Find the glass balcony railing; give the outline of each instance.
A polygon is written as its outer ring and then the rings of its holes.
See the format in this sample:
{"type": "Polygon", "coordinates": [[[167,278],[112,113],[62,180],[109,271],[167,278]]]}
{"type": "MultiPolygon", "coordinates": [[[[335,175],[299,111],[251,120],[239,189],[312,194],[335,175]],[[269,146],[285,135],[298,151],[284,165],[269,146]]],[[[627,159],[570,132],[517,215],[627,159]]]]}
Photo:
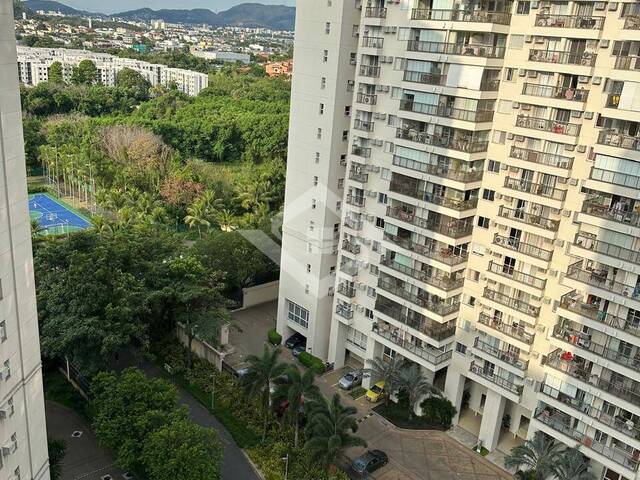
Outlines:
{"type": "Polygon", "coordinates": [[[586,102],[589,91],[585,89],[578,89],[570,87],[565,87],[524,83],[523,85],[522,94],[527,95],[550,98],[574,101],[582,102],[586,102]]]}
{"type": "Polygon", "coordinates": [[[475,348],[488,354],[523,371],[528,368],[528,361],[521,360],[518,355],[511,351],[499,349],[490,344],[483,341],[477,336],[474,343],[475,348]]]}
{"type": "Polygon", "coordinates": [[[356,102],[358,103],[370,105],[375,105],[377,102],[377,95],[373,94],[369,94],[361,92],[358,92],[356,96],[356,102]]]}
{"type": "Polygon", "coordinates": [[[574,244],[579,247],[597,253],[640,265],[640,251],[637,249],[629,249],[613,244],[598,240],[588,235],[579,232],[576,236],[574,244]]]}
{"type": "Polygon", "coordinates": [[[352,298],[355,296],[356,292],[355,288],[344,283],[340,283],[337,289],[339,293],[350,298],[352,298]]]}
{"type": "Polygon", "coordinates": [[[449,21],[464,22],[491,23],[505,25],[509,25],[511,20],[511,14],[506,12],[499,12],[479,10],[472,11],[460,9],[454,10],[438,9],[412,8],[411,20],[436,21],[449,21]]]}
{"type": "Polygon", "coordinates": [[[396,331],[374,325],[373,328],[373,332],[390,341],[399,347],[425,360],[433,365],[439,365],[449,360],[452,356],[452,350],[445,352],[440,351],[436,349],[430,349],[420,346],[413,342],[400,337],[396,331]]]}
{"type": "Polygon", "coordinates": [[[337,303],[335,312],[340,316],[346,319],[352,319],[353,317],[353,311],[350,306],[347,306],[343,304],[338,304],[337,303]]]}
{"type": "Polygon", "coordinates": [[[494,112],[485,110],[468,110],[451,107],[444,105],[436,105],[417,102],[411,99],[402,99],[400,102],[400,110],[454,119],[471,122],[488,122],[492,120],[494,112]]]}
{"type": "Polygon", "coordinates": [[[351,153],[354,155],[359,156],[365,158],[369,158],[371,155],[371,148],[367,147],[362,147],[357,145],[353,145],[352,148],[351,153]]]}
{"type": "Polygon", "coordinates": [[[441,316],[445,316],[457,312],[459,308],[459,300],[452,301],[451,303],[445,302],[438,302],[431,300],[419,294],[412,293],[396,283],[386,278],[380,277],[378,280],[378,287],[392,294],[409,301],[418,306],[441,316]]]}
{"type": "Polygon", "coordinates": [[[364,36],[363,38],[362,36],[362,41],[361,45],[362,47],[373,48],[379,49],[383,47],[384,43],[384,38],[382,37],[374,37],[364,36]]]}
{"type": "Polygon", "coordinates": [[[540,313],[540,307],[531,304],[525,301],[513,297],[513,296],[498,292],[487,287],[483,292],[483,297],[494,301],[502,305],[506,306],[529,316],[537,318],[540,313]]]}
{"type": "Polygon", "coordinates": [[[455,278],[444,276],[430,275],[425,271],[419,270],[399,263],[389,258],[383,258],[380,263],[398,272],[402,273],[415,279],[445,291],[451,291],[462,287],[464,283],[464,277],[455,278]]]}
{"type": "Polygon", "coordinates": [[[449,221],[445,220],[427,219],[418,216],[414,213],[405,211],[403,208],[387,206],[386,216],[393,218],[418,226],[426,230],[434,231],[455,239],[470,235],[473,229],[473,223],[454,220],[449,221]]]}
{"type": "Polygon", "coordinates": [[[483,58],[496,58],[500,59],[504,58],[505,52],[505,47],[500,46],[476,44],[452,43],[414,40],[409,40],[407,47],[408,51],[438,54],[469,56],[483,58]]]}
{"type": "Polygon", "coordinates": [[[522,210],[516,209],[511,209],[501,205],[498,214],[500,217],[513,220],[530,225],[536,226],[546,230],[558,231],[560,221],[551,219],[542,216],[523,212],[522,210]]]}
{"type": "Polygon", "coordinates": [[[531,49],[528,56],[529,61],[570,65],[593,66],[597,58],[597,54],[590,52],[575,53],[560,51],[535,49],[531,49]]]}
{"type": "Polygon", "coordinates": [[[542,152],[530,149],[512,146],[510,152],[510,157],[556,168],[571,169],[573,164],[573,158],[560,155],[542,152]]]}
{"type": "Polygon", "coordinates": [[[609,277],[609,271],[605,270],[582,270],[583,260],[581,260],[568,267],[566,277],[597,288],[603,290],[619,295],[636,300],[640,299],[640,286],[634,286],[625,284],[617,281],[609,277]]]}
{"type": "Polygon", "coordinates": [[[349,193],[346,197],[346,203],[357,207],[362,207],[364,206],[366,202],[366,198],[362,196],[350,194],[349,193]]]}
{"type": "Polygon", "coordinates": [[[627,211],[613,207],[604,205],[596,199],[586,200],[583,203],[582,213],[594,216],[619,223],[630,225],[636,227],[640,227],[640,213],[633,211],[627,211]]]}
{"type": "Polygon", "coordinates": [[[424,173],[465,183],[470,182],[478,181],[482,179],[483,173],[482,169],[477,169],[473,168],[468,170],[462,170],[456,169],[447,165],[437,164],[429,164],[397,155],[393,155],[393,165],[399,166],[424,173]]]}
{"type": "Polygon", "coordinates": [[[523,242],[516,238],[503,236],[495,234],[493,243],[514,251],[546,261],[550,261],[553,255],[553,250],[546,250],[534,245],[523,242]]]}
{"type": "Polygon", "coordinates": [[[354,122],[354,129],[355,129],[368,132],[372,132],[374,128],[374,122],[366,120],[356,119],[354,122]]]}
{"type": "Polygon", "coordinates": [[[536,26],[543,27],[570,28],[596,30],[602,30],[604,23],[605,17],[601,16],[577,15],[540,14],[537,14],[535,22],[536,26]]]}
{"type": "Polygon", "coordinates": [[[478,323],[482,324],[513,338],[528,344],[532,344],[536,335],[529,333],[528,334],[521,325],[508,324],[497,318],[480,312],[478,323]]]}
{"type": "Polygon", "coordinates": [[[446,84],[446,75],[438,73],[434,73],[420,72],[415,71],[405,70],[403,76],[403,80],[409,82],[425,84],[432,85],[441,85],[441,86],[446,84]]]}
{"type": "Polygon", "coordinates": [[[471,137],[462,135],[460,136],[457,135],[451,136],[435,134],[430,134],[410,128],[398,128],[396,131],[396,138],[404,139],[415,142],[464,152],[471,153],[485,152],[488,147],[488,141],[484,140],[476,140],[471,137]]]}
{"type": "Polygon", "coordinates": [[[439,248],[415,242],[409,238],[402,237],[385,232],[383,238],[400,247],[417,253],[426,257],[434,259],[451,266],[463,263],[467,260],[467,255],[455,255],[447,248],[439,248]]]}
{"type": "Polygon", "coordinates": [[[348,262],[342,263],[340,266],[340,271],[345,273],[348,275],[353,276],[357,276],[358,274],[358,266],[350,261],[348,262]]]}
{"type": "Polygon", "coordinates": [[[640,30],[640,15],[627,15],[629,16],[625,17],[625,22],[623,27],[624,29],[633,30],[640,30]]]}
{"type": "Polygon", "coordinates": [[[636,55],[629,55],[625,56],[617,56],[614,65],[614,69],[623,70],[632,70],[636,71],[640,69],[640,56],[636,55]]]}
{"type": "Polygon", "coordinates": [[[614,131],[615,130],[604,130],[598,136],[597,143],[603,145],[621,148],[631,150],[640,151],[640,137],[632,136],[614,131]]]}
{"type": "Polygon", "coordinates": [[[375,310],[415,330],[437,341],[443,341],[455,335],[456,328],[455,321],[446,324],[442,324],[435,322],[431,322],[421,315],[411,311],[412,315],[405,314],[400,307],[396,307],[377,301],[375,306],[375,310]]]}
{"type": "Polygon", "coordinates": [[[452,209],[458,211],[463,211],[476,208],[478,200],[477,198],[473,198],[466,200],[457,197],[439,196],[425,191],[419,190],[414,186],[398,181],[391,180],[389,190],[393,192],[398,193],[412,197],[428,203],[452,209]]]}
{"type": "Polygon", "coordinates": [[[363,226],[363,222],[361,220],[357,220],[350,218],[346,217],[344,221],[344,226],[345,226],[354,230],[361,230],[363,226]]]}
{"type": "Polygon", "coordinates": [[[590,178],[594,180],[621,186],[634,189],[640,189],[640,176],[637,176],[614,171],[606,170],[594,167],[591,170],[590,178]]]}
{"type": "Polygon", "coordinates": [[[365,10],[365,17],[368,18],[386,18],[387,14],[387,8],[385,7],[366,7],[365,10]]]}
{"type": "Polygon", "coordinates": [[[541,279],[536,277],[514,269],[514,268],[507,265],[500,265],[492,260],[489,264],[489,271],[509,279],[515,280],[515,281],[532,287],[541,290],[545,289],[546,284],[546,279],[541,279]]]}
{"type": "Polygon", "coordinates": [[[364,173],[363,173],[357,169],[351,169],[349,172],[348,176],[350,180],[353,180],[362,183],[367,183],[368,181],[368,174],[364,173]]]}
{"type": "Polygon", "coordinates": [[[361,76],[370,77],[376,78],[380,76],[380,66],[372,65],[360,65],[360,67],[359,72],[361,76]]]}
{"type": "Polygon", "coordinates": [[[484,367],[472,362],[470,365],[470,372],[488,380],[497,385],[517,395],[521,394],[523,389],[522,385],[518,385],[507,378],[502,377],[495,373],[494,369],[488,367],[484,367]]]}
{"type": "Polygon", "coordinates": [[[351,242],[347,240],[343,240],[342,244],[342,248],[352,254],[356,255],[360,253],[361,251],[361,246],[358,244],[351,242]]]}
{"type": "Polygon", "coordinates": [[[510,177],[505,177],[504,187],[521,192],[523,192],[542,197],[549,198],[555,200],[562,201],[565,199],[567,191],[555,188],[551,186],[532,182],[522,179],[510,177]]]}
{"type": "Polygon", "coordinates": [[[526,115],[518,115],[516,122],[516,126],[519,127],[545,131],[558,134],[574,136],[578,136],[581,129],[581,125],[555,120],[531,117],[526,115]]]}

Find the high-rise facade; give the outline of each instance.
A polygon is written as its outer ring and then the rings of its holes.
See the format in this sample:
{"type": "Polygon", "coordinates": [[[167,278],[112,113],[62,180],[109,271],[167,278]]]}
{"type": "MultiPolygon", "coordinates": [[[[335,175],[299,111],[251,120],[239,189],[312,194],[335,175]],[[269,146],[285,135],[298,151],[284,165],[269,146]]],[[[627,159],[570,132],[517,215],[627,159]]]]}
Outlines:
{"type": "Polygon", "coordinates": [[[23,479],[49,480],[49,474],[46,431],[34,279],[31,246],[31,232],[28,205],[21,108],[19,95],[12,0],[0,0],[0,478],[15,480],[23,479]]]}
{"type": "Polygon", "coordinates": [[[470,411],[480,419],[477,435],[484,446],[492,451],[506,434],[525,438],[540,430],[570,446],[578,444],[602,478],[613,480],[640,478],[640,37],[640,6],[638,2],[397,0],[391,1],[318,0],[298,7],[285,218],[279,329],[287,335],[293,328],[310,338],[311,352],[342,366],[347,356],[360,360],[398,355],[421,366],[425,374],[439,384],[460,412],[470,411]],[[347,142],[324,143],[315,134],[328,129],[344,139],[345,112],[351,116],[347,142]],[[328,219],[317,233],[327,248],[317,251],[302,245],[319,225],[315,216],[328,219]],[[286,231],[295,231],[299,247],[291,250],[286,231]],[[338,212],[339,242],[333,241],[338,212]],[[314,168],[330,173],[317,179],[314,168]],[[335,70],[343,75],[332,85],[335,70]]]}

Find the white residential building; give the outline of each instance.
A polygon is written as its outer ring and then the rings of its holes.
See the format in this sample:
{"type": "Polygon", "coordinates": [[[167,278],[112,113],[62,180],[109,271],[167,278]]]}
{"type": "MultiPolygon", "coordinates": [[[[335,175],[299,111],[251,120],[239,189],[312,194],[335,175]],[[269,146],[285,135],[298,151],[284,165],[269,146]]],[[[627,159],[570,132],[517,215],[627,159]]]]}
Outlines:
{"type": "Polygon", "coordinates": [[[21,113],[17,74],[12,4],[11,0],[0,0],[0,87],[0,478],[10,480],[26,479],[49,480],[49,473],[45,417],[34,278],[32,260],[30,219],[29,215],[21,113]]]}

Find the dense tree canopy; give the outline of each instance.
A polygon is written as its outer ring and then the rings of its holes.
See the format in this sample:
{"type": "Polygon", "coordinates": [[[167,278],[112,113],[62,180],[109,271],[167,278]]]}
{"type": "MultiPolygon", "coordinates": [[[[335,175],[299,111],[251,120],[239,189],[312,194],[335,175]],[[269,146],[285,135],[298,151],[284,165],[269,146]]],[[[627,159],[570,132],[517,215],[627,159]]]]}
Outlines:
{"type": "Polygon", "coordinates": [[[76,85],[91,85],[97,81],[98,70],[94,62],[90,60],[86,59],[81,61],[78,66],[73,68],[73,71],[71,77],[71,82],[76,85]]]}

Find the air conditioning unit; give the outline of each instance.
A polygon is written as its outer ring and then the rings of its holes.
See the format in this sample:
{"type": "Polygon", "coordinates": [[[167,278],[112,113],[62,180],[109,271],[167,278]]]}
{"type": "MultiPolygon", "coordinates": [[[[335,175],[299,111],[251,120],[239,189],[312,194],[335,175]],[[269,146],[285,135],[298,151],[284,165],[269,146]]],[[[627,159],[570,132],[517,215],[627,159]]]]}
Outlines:
{"type": "Polygon", "coordinates": [[[14,453],[17,449],[17,442],[11,442],[2,447],[2,455],[6,457],[14,453]]]}
{"type": "Polygon", "coordinates": [[[523,104],[521,108],[523,108],[521,109],[527,111],[531,110],[531,105],[529,104],[523,104]]]}
{"type": "Polygon", "coordinates": [[[593,85],[600,85],[602,82],[602,77],[593,77],[592,82],[593,85]]]}
{"type": "Polygon", "coordinates": [[[580,153],[585,153],[586,151],[586,146],[582,145],[578,145],[577,147],[577,151],[580,153]]]}
{"type": "Polygon", "coordinates": [[[538,76],[538,72],[534,70],[528,70],[527,75],[528,78],[537,78],[538,76]]]}
{"type": "Polygon", "coordinates": [[[374,221],[375,217],[375,216],[370,214],[366,214],[365,216],[366,220],[370,222],[374,221]]]}
{"type": "Polygon", "coordinates": [[[544,333],[546,329],[547,328],[543,325],[538,325],[536,328],[537,331],[541,333],[544,333]]]}
{"type": "Polygon", "coordinates": [[[514,134],[510,132],[508,134],[507,132],[506,138],[509,140],[513,140],[514,136],[514,134]]]}
{"type": "Polygon", "coordinates": [[[618,2],[609,2],[608,9],[610,11],[616,11],[618,7],[618,2]]]}
{"type": "Polygon", "coordinates": [[[0,381],[4,381],[8,379],[10,376],[10,368],[6,367],[0,369],[0,381]]]}
{"type": "Polygon", "coordinates": [[[584,118],[588,120],[589,120],[593,119],[594,115],[594,113],[592,112],[585,112],[584,114],[584,118]]]}
{"type": "Polygon", "coordinates": [[[554,269],[549,269],[547,273],[548,273],[549,276],[556,277],[558,273],[558,271],[554,269]]]}
{"type": "Polygon", "coordinates": [[[562,215],[565,217],[569,217],[571,215],[571,211],[569,210],[567,210],[563,209],[562,211],[562,215]]]}
{"type": "Polygon", "coordinates": [[[525,38],[525,42],[528,43],[532,43],[533,41],[533,36],[531,35],[526,35],[525,38]]]}
{"type": "Polygon", "coordinates": [[[357,306],[356,304],[356,310],[360,312],[363,312],[365,308],[364,306],[358,304],[357,306]]]}
{"type": "Polygon", "coordinates": [[[578,83],[588,83],[589,81],[589,76],[579,76],[578,79],[578,83]]]}
{"type": "Polygon", "coordinates": [[[594,9],[597,10],[605,10],[606,6],[606,2],[596,2],[594,5],[594,9]]]}
{"type": "Polygon", "coordinates": [[[518,75],[521,77],[524,77],[526,74],[526,69],[519,69],[518,75]]]}
{"type": "Polygon", "coordinates": [[[568,181],[569,184],[573,186],[577,186],[578,184],[578,180],[574,178],[570,178],[568,181]]]}
{"type": "Polygon", "coordinates": [[[554,242],[555,245],[561,247],[563,247],[565,243],[564,240],[558,239],[557,238],[554,242]]]}
{"type": "Polygon", "coordinates": [[[525,384],[528,386],[532,387],[535,383],[535,379],[531,377],[525,377],[525,384]]]}
{"type": "Polygon", "coordinates": [[[601,40],[599,45],[601,49],[602,48],[608,48],[609,46],[609,40],[607,39],[603,40],[601,40]]]}
{"type": "Polygon", "coordinates": [[[383,146],[384,142],[382,139],[373,139],[372,142],[373,145],[376,146],[383,146]]]}

